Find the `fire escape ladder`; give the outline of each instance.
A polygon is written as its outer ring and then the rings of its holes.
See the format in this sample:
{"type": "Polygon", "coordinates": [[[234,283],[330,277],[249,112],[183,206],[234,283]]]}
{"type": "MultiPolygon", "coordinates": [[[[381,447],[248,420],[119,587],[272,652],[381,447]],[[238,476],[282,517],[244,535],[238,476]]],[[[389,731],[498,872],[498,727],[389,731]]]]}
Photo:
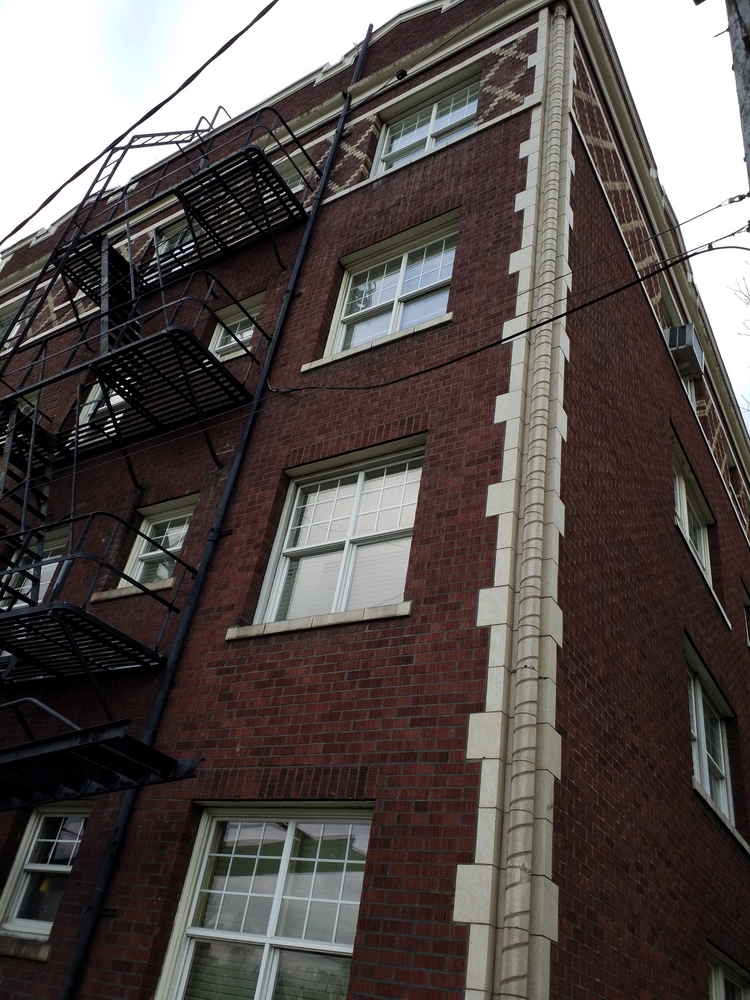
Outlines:
{"type": "Polygon", "coordinates": [[[12,408],[7,420],[0,461],[0,529],[5,533],[12,531],[23,531],[43,524],[47,518],[48,512],[49,489],[55,460],[67,451],[60,448],[53,435],[40,425],[38,402],[32,409],[22,403],[12,408]]]}
{"type": "MultiPolygon", "coordinates": [[[[0,376],[6,371],[14,355],[25,339],[60,276],[65,273],[76,283],[73,275],[79,272],[72,258],[76,256],[76,252],[84,236],[86,226],[95,215],[107,191],[107,187],[127,150],[127,146],[113,148],[104,160],[86,195],[76,211],[68,221],[55,247],[37,276],[9,326],[1,343],[0,348],[11,342],[7,355],[0,368],[0,376]]],[[[84,247],[81,252],[86,255],[84,247]]]]}

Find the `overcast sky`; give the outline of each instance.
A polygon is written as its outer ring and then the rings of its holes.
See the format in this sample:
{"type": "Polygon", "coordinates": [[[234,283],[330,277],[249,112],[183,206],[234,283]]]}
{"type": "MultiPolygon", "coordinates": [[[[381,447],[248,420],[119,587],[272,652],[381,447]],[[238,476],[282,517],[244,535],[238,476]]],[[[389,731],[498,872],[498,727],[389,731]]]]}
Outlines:
{"type": "MultiPolygon", "coordinates": [[[[0,36],[3,40],[2,111],[5,131],[0,169],[0,237],[4,235],[64,179],[169,92],[262,8],[262,0],[91,0],[0,0],[0,36]]],[[[748,189],[744,162],[723,0],[708,0],[696,7],[691,0],[600,0],[659,168],[659,175],[681,221],[748,189]]],[[[404,0],[280,0],[274,10],[148,125],[155,130],[192,127],[201,115],[211,116],[220,104],[234,116],[325,62],[334,62],[363,37],[370,20],[377,27],[410,4],[404,0]]],[[[722,250],[697,258],[692,267],[738,395],[750,399],[750,338],[741,336],[750,311],[732,291],[750,275],[750,236],[731,241],[748,247],[748,251],[722,250]]],[[[715,212],[683,228],[688,248],[713,240],[749,221],[750,200],[715,212]]],[[[50,223],[74,202],[70,194],[40,216],[31,229],[50,223]]]]}

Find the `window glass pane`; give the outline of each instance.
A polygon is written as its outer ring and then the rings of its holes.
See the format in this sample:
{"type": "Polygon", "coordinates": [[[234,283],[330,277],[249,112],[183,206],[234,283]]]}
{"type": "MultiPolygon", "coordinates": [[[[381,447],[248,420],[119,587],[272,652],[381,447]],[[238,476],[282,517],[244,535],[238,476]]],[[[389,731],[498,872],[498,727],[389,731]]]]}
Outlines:
{"type": "Polygon", "coordinates": [[[289,547],[316,545],[345,538],[348,530],[358,478],[355,474],[338,480],[300,489],[295,512],[287,543],[289,547]]]}
{"type": "Polygon", "coordinates": [[[70,865],[78,852],[85,823],[85,817],[45,817],[28,860],[30,863],[45,864],[70,865]]]}
{"type": "Polygon", "coordinates": [[[479,90],[479,80],[444,98],[437,103],[436,119],[434,129],[437,132],[454,123],[476,114],[479,90]]]}
{"type": "Polygon", "coordinates": [[[400,603],[403,599],[405,582],[411,542],[411,536],[389,541],[358,545],[354,573],[346,609],[352,609],[400,603]]]}
{"type": "Polygon", "coordinates": [[[277,979],[272,1000],[333,1000],[346,997],[351,963],[351,959],[340,956],[322,955],[291,951],[281,951],[277,979]]]}
{"type": "Polygon", "coordinates": [[[52,874],[33,872],[27,876],[28,880],[17,915],[17,918],[53,922],[68,878],[67,874],[52,874]]]}
{"type": "Polygon", "coordinates": [[[394,300],[401,268],[402,257],[400,256],[389,261],[354,275],[352,278],[344,313],[347,317],[367,309],[373,308],[394,300]]]}
{"type": "Polygon", "coordinates": [[[451,277],[455,255],[456,235],[437,241],[408,255],[402,291],[405,294],[436,283],[445,281],[451,277]]]}
{"type": "Polygon", "coordinates": [[[419,145],[424,148],[429,132],[429,128],[432,117],[432,106],[412,114],[390,126],[385,151],[386,156],[408,147],[419,145]]]}
{"type": "Polygon", "coordinates": [[[277,882],[281,855],[286,832],[283,824],[235,823],[220,824],[220,841],[215,852],[211,853],[195,916],[194,925],[219,929],[261,933],[266,932],[271,905],[277,882]]]}
{"type": "Polygon", "coordinates": [[[704,727],[707,753],[711,762],[723,773],[723,752],[721,728],[721,721],[711,705],[704,696],[703,703],[704,727]]]}
{"type": "Polygon", "coordinates": [[[356,528],[356,534],[360,536],[365,534],[399,529],[413,525],[421,475],[421,461],[414,461],[374,471],[366,474],[364,482],[356,528]]]}
{"type": "Polygon", "coordinates": [[[216,343],[215,349],[221,351],[230,351],[238,346],[237,341],[244,343],[251,340],[255,331],[255,327],[251,320],[244,316],[231,322],[226,322],[222,328],[216,343]]]}
{"type": "Polygon", "coordinates": [[[742,992],[741,987],[732,982],[725,977],[724,978],[724,1000],[741,1000],[742,992]]]}
{"type": "Polygon", "coordinates": [[[378,314],[362,321],[346,324],[344,337],[341,347],[343,351],[386,336],[390,330],[392,311],[378,314]]]}
{"type": "Polygon", "coordinates": [[[687,507],[688,532],[690,540],[702,562],[705,554],[704,547],[704,529],[703,524],[692,503],[688,496],[687,507]]]}
{"type": "Polygon", "coordinates": [[[138,576],[139,581],[146,584],[169,579],[173,576],[175,561],[172,557],[165,555],[160,555],[160,557],[141,562],[141,570],[138,576]]]}
{"type": "Polygon", "coordinates": [[[473,132],[475,124],[471,121],[467,123],[458,125],[440,134],[434,141],[434,148],[437,149],[441,148],[449,143],[454,141],[462,136],[473,132]]]}
{"type": "Polygon", "coordinates": [[[343,552],[339,550],[290,560],[276,618],[278,621],[327,613],[331,610],[343,552]]]}
{"type": "Polygon", "coordinates": [[[243,945],[220,942],[196,942],[188,984],[184,996],[185,1000],[254,1000],[263,949],[261,945],[243,945]]]}
{"type": "Polygon", "coordinates": [[[144,543],[144,552],[158,552],[153,542],[157,543],[167,549],[179,551],[183,543],[190,518],[189,513],[178,517],[173,517],[154,522],[149,532],[150,539],[144,543]]]}
{"type": "Polygon", "coordinates": [[[343,939],[338,933],[345,887],[349,897],[355,891],[363,870],[364,858],[360,828],[345,824],[316,824],[300,823],[297,828],[287,877],[277,933],[282,936],[333,942],[345,940],[355,925],[359,896],[353,902],[353,906],[344,906],[343,939]]]}
{"type": "Polygon", "coordinates": [[[398,329],[404,329],[444,315],[447,311],[447,307],[450,290],[446,287],[435,292],[410,300],[404,304],[398,329]]]}

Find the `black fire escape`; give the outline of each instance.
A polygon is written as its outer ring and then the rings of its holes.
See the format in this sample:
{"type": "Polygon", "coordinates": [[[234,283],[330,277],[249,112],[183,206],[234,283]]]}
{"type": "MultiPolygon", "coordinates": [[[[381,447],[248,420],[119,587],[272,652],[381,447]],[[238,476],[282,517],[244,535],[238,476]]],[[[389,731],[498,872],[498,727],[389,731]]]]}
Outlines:
{"type": "Polygon", "coordinates": [[[130,721],[114,719],[99,678],[125,671],[158,671],[164,668],[171,624],[179,614],[197,570],[172,554],[175,582],[168,598],[123,571],[119,555],[141,535],[132,525],[108,512],[80,510],[76,490],[78,462],[97,449],[118,448],[136,487],[138,483],[128,446],[145,437],[188,426],[201,429],[213,462],[221,464],[210,435],[209,419],[252,402],[270,338],[210,268],[215,262],[256,242],[269,241],[282,268],[276,233],[307,220],[307,203],[321,176],[287,124],[273,109],[262,109],[244,135],[207,129],[136,136],[109,153],[81,204],[69,220],[0,343],[0,449],[0,676],[7,699],[1,707],[12,713],[28,741],[0,751],[0,809],[43,804],[193,776],[198,760],[177,761],[125,734],[130,721]],[[89,685],[107,717],[105,724],[82,729],[36,698],[15,696],[19,686],[54,680],[69,684],[79,678],[89,685]],[[146,597],[145,626],[128,633],[109,620],[96,598],[103,590],[127,587],[146,597]],[[134,188],[112,188],[114,173],[130,150],[159,145],[177,151],[134,188]],[[135,215],[159,215],[177,206],[183,211],[179,227],[166,236],[156,230],[145,249],[131,231],[135,215]],[[206,345],[206,331],[222,327],[246,362],[231,371],[206,345]],[[50,521],[50,487],[60,471],[70,485],[69,513],[50,521]],[[66,728],[64,733],[37,739],[28,720],[28,706],[66,728]],[[252,325],[252,335],[239,338],[220,316],[228,308],[252,325]],[[62,288],[68,319],[44,334],[51,302],[59,314],[62,288]],[[60,399],[70,408],[59,418],[60,399]]]}

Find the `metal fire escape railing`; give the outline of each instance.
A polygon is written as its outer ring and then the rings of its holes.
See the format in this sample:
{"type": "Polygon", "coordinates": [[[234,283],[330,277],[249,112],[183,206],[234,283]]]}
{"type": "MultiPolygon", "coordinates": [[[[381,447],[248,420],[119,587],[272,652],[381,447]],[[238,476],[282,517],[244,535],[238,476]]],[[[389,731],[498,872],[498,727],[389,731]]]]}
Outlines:
{"type": "Polygon", "coordinates": [[[197,762],[174,762],[124,735],[126,723],[116,722],[99,679],[133,668],[162,669],[180,610],[179,587],[197,571],[169,552],[179,572],[167,595],[126,574],[117,564],[141,533],[121,519],[103,512],[80,514],[75,510],[78,460],[95,449],[119,447],[135,486],[138,480],[128,446],[143,437],[190,425],[200,428],[215,464],[222,464],[210,437],[209,420],[258,398],[271,338],[207,265],[263,239],[270,243],[282,268],[276,232],[307,220],[306,202],[315,189],[321,174],[278,112],[263,108],[242,137],[231,131],[217,137],[207,129],[136,136],[108,154],[79,207],[72,215],[0,341],[0,678],[3,686],[85,677],[109,720],[106,726],[36,741],[15,700],[9,704],[30,743],[0,752],[0,809],[190,776],[197,762]],[[129,150],[168,145],[178,150],[161,169],[139,180],[136,198],[130,184],[113,192],[111,181],[129,150]],[[176,201],[183,209],[184,226],[166,235],[155,230],[146,247],[132,232],[134,215],[167,212],[176,201]],[[62,520],[49,522],[50,489],[60,469],[72,483],[69,514],[62,520]],[[207,348],[208,338],[219,330],[237,345],[229,367],[207,348]],[[142,595],[123,632],[116,599],[119,590],[142,595]],[[225,309],[247,321],[241,338],[222,318],[225,309]],[[46,333],[44,326],[66,303],[70,317],[46,333]],[[67,541],[51,550],[46,541],[62,532],[67,541]],[[107,775],[103,760],[120,761],[107,775]],[[59,412],[67,387],[68,411],[59,412]]]}
{"type": "Polygon", "coordinates": [[[41,805],[125,790],[193,777],[200,759],[176,760],[127,735],[131,719],[119,720],[83,729],[35,698],[22,698],[0,705],[0,709],[12,710],[28,741],[0,751],[0,811],[41,805]],[[64,725],[70,732],[37,740],[26,716],[22,715],[21,705],[30,705],[64,725]],[[44,770],[40,774],[39,761],[44,759],[44,770]]]}

